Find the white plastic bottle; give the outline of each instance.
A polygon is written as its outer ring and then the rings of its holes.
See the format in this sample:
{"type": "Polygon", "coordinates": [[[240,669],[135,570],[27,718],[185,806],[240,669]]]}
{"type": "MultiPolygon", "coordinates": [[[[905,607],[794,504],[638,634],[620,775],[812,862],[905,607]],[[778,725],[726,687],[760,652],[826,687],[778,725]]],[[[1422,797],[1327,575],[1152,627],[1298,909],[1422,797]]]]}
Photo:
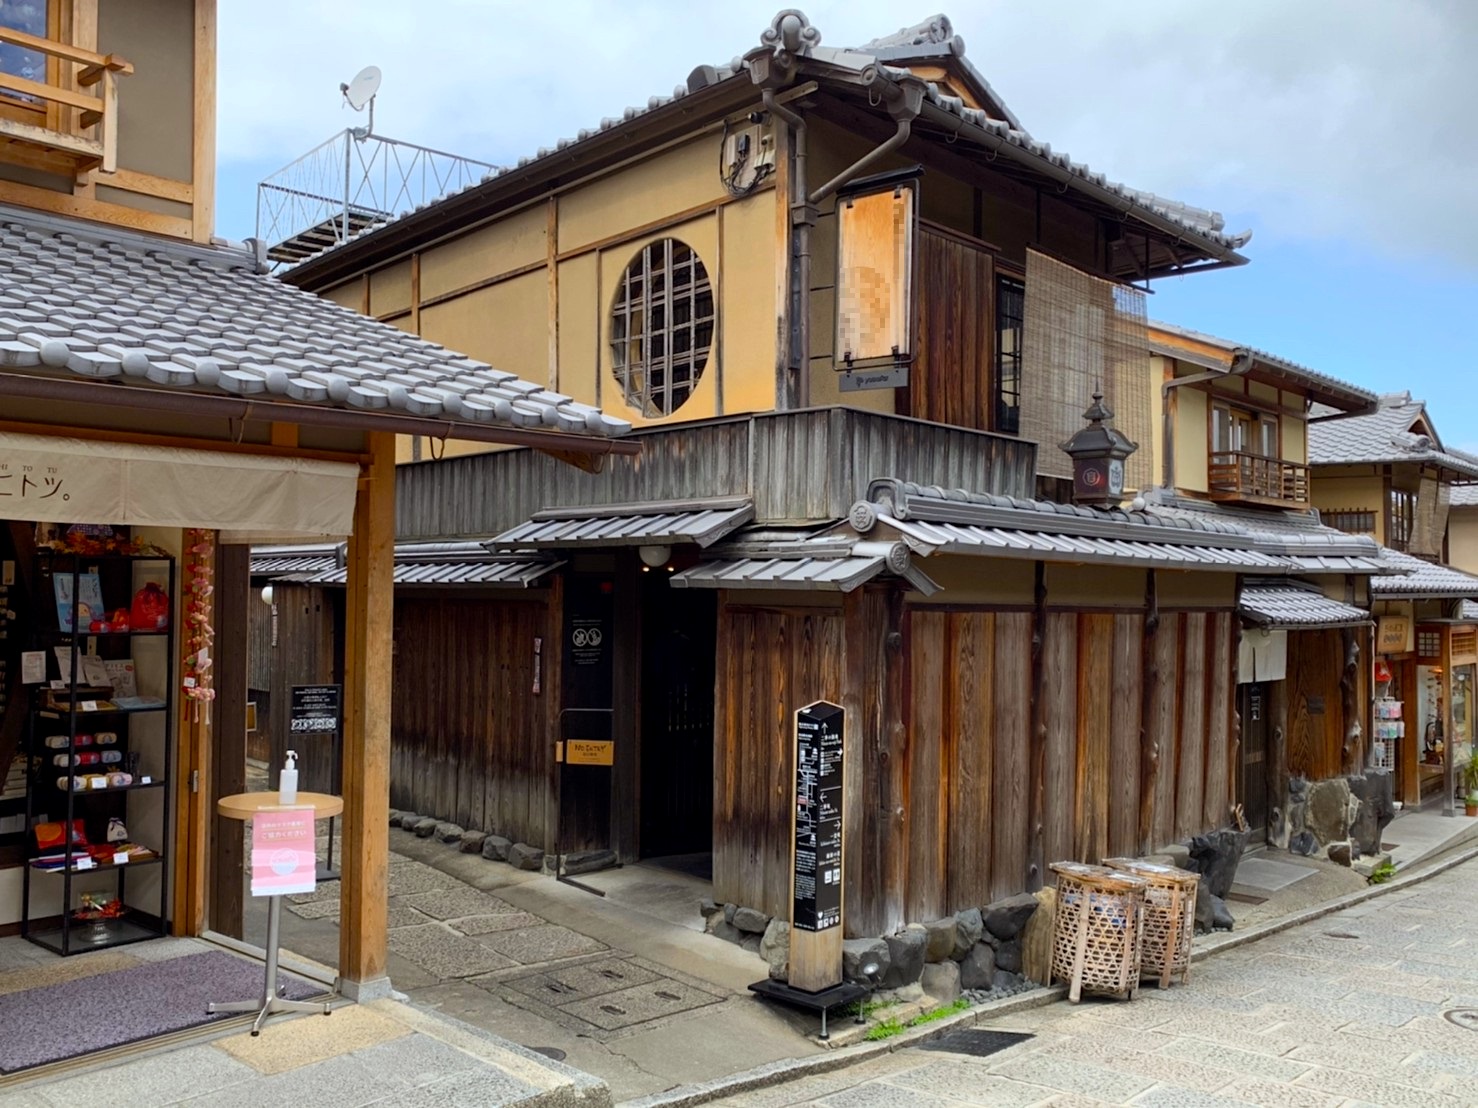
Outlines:
{"type": "Polygon", "coordinates": [[[297,803],[297,792],[298,772],[296,766],[296,752],[289,749],[286,753],[286,764],[280,773],[279,782],[279,804],[284,805],[291,805],[297,803]]]}

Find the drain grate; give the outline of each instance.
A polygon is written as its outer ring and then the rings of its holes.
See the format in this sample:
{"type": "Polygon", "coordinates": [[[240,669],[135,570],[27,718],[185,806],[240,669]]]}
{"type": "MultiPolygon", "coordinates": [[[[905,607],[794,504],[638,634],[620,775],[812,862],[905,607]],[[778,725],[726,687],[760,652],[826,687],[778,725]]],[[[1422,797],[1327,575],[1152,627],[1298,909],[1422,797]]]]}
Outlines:
{"type": "Polygon", "coordinates": [[[943,1051],[977,1057],[986,1057],[1033,1038],[1033,1034],[979,1029],[966,1029],[948,1033],[921,1045],[917,1049],[929,1051],[943,1051]]]}
{"type": "Polygon", "coordinates": [[[1478,1031],[1478,1008],[1466,1007],[1447,1010],[1443,1014],[1447,1021],[1459,1027],[1472,1031],[1478,1031]]]}

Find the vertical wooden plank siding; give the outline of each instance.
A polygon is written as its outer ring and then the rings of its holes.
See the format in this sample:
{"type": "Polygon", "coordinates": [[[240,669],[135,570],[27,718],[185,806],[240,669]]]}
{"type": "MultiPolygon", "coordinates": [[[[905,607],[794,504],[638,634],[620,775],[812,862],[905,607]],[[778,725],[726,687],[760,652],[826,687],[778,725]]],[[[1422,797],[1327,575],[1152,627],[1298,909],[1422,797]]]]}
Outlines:
{"type": "MultiPolygon", "coordinates": [[[[1075,859],[1075,821],[1077,785],[1078,648],[1078,618],[1074,613],[1050,612],[1045,615],[1044,640],[1044,685],[1048,693],[1042,707],[1045,725],[1044,796],[1044,853],[1048,863],[1075,859]]],[[[1052,880],[1049,869],[1045,879],[1052,880]]]]}
{"type": "Polygon", "coordinates": [[[910,920],[934,919],[944,915],[950,844],[958,840],[958,831],[951,824],[951,766],[962,743],[948,690],[947,671],[963,674],[964,666],[951,654],[948,632],[954,617],[941,611],[915,611],[909,615],[909,643],[910,745],[907,772],[908,818],[908,871],[905,913],[910,920]]]}
{"type": "Polygon", "coordinates": [[[1340,683],[1344,662],[1340,632],[1336,630],[1290,631],[1288,642],[1288,772],[1315,780],[1333,777],[1341,772],[1344,727],[1340,683]]]}
{"type": "MultiPolygon", "coordinates": [[[[843,659],[841,614],[835,610],[758,608],[737,605],[724,598],[719,607],[714,751],[714,894],[717,899],[756,908],[785,919],[789,917],[793,712],[819,698],[842,703],[841,677],[843,659]]],[[[857,739],[856,719],[848,714],[849,745],[857,739]]]]}
{"type": "Polygon", "coordinates": [[[542,694],[533,694],[534,638],[543,636],[548,643],[546,603],[538,600],[437,599],[401,596],[396,612],[397,653],[393,676],[392,710],[394,723],[392,802],[396,807],[450,819],[468,827],[535,844],[547,842],[546,804],[547,798],[549,672],[542,674],[542,694]]]}
{"type": "Polygon", "coordinates": [[[1181,721],[1176,790],[1174,838],[1183,839],[1200,831],[1203,808],[1206,749],[1208,616],[1205,612],[1186,613],[1183,622],[1183,653],[1181,721]]]}
{"type": "Polygon", "coordinates": [[[1152,645],[1158,677],[1150,716],[1154,747],[1159,754],[1152,801],[1151,850],[1175,841],[1175,813],[1176,783],[1180,765],[1178,735],[1182,692],[1181,651],[1183,640],[1184,614],[1163,612],[1152,645]]]}
{"type": "Polygon", "coordinates": [[[991,871],[991,900],[1024,890],[1028,880],[1029,697],[1032,613],[1012,612],[995,615],[994,674],[994,715],[996,740],[992,778],[993,832],[991,871]]]}
{"type": "Polygon", "coordinates": [[[947,790],[947,893],[944,910],[950,913],[990,901],[995,811],[993,789],[995,765],[994,736],[990,723],[995,717],[995,617],[989,613],[955,613],[950,616],[949,645],[940,675],[954,680],[945,733],[949,745],[941,789],[947,790]]]}
{"type": "Polygon", "coordinates": [[[1090,614],[1079,617],[1079,649],[1075,833],[1074,854],[1077,860],[1097,863],[1105,854],[1108,845],[1109,771],[1111,728],[1113,646],[1115,617],[1107,614],[1090,614]]]}
{"type": "Polygon", "coordinates": [[[1107,852],[1112,856],[1131,856],[1137,853],[1141,769],[1140,765],[1143,673],[1143,615],[1122,615],[1114,617],[1110,732],[1107,852]]]}
{"type": "Polygon", "coordinates": [[[1201,820],[1201,830],[1226,826],[1230,821],[1232,790],[1230,756],[1232,741],[1232,723],[1234,675],[1232,657],[1233,613],[1219,612],[1210,617],[1211,653],[1209,672],[1210,695],[1208,699],[1207,740],[1207,754],[1205,768],[1205,791],[1201,820]]]}
{"type": "Polygon", "coordinates": [[[958,240],[922,229],[918,234],[917,353],[908,388],[908,414],[932,422],[983,429],[990,427],[993,336],[990,329],[992,302],[992,264],[989,254],[958,240]]]}

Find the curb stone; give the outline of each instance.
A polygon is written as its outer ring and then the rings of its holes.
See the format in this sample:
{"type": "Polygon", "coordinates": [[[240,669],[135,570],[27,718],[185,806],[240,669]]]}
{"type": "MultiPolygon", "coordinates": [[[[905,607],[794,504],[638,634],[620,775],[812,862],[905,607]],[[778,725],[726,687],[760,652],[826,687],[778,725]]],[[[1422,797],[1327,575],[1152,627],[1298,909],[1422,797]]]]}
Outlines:
{"type": "MultiPolygon", "coordinates": [[[[1055,985],[973,1008],[879,1042],[832,1048],[823,1054],[772,1063],[707,1082],[696,1083],[620,1103],[619,1108],[683,1108],[783,1084],[802,1078],[834,1072],[935,1038],[948,1032],[986,1023],[1006,1015],[1042,1007],[1067,997],[1067,985],[1055,985]]],[[[1232,949],[1395,891],[1414,886],[1478,857],[1477,846],[1385,882],[1241,932],[1225,933],[1223,937],[1193,949],[1192,961],[1199,962],[1223,950],[1232,949]]]]}

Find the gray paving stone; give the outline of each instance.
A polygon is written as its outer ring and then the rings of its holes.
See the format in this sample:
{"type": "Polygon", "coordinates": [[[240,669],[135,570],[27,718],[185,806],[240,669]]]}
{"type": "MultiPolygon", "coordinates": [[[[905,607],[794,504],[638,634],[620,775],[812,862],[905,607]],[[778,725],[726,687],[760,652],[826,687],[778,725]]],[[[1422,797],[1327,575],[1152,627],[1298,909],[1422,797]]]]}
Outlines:
{"type": "Polygon", "coordinates": [[[578,955],[598,952],[607,949],[605,945],[596,940],[559,925],[540,926],[494,933],[480,936],[477,945],[484,945],[518,963],[530,965],[578,955]]]}
{"type": "Polygon", "coordinates": [[[607,994],[557,1005],[560,1011],[607,1031],[617,1030],[675,1014],[720,1003],[721,997],[673,980],[661,980],[632,987],[607,994]]]}
{"type": "Polygon", "coordinates": [[[1158,1085],[1136,1097],[1130,1102],[1137,1108],[1246,1108],[1246,1102],[1222,1095],[1170,1085],[1158,1085]]]}
{"type": "Polygon", "coordinates": [[[209,1045],[198,1045],[167,1053],[150,1056],[44,1085],[34,1090],[45,1098],[41,1103],[60,1105],[114,1104],[163,1105],[182,1098],[188,1092],[192,1096],[216,1092],[259,1076],[257,1071],[209,1045]]]}
{"type": "Polygon", "coordinates": [[[869,1083],[827,1095],[813,1103],[826,1108],[898,1108],[903,1105],[915,1106],[915,1108],[949,1108],[959,1102],[916,1090],[906,1091],[896,1086],[883,1083],[869,1083]]]}
{"type": "Polygon", "coordinates": [[[412,1034],[357,1051],[353,1054],[373,1074],[380,1074],[416,1087],[428,1085],[457,1073],[486,1068],[480,1060],[446,1043],[423,1034],[412,1034]]]}
{"type": "Polygon", "coordinates": [[[506,985],[516,991],[556,1006],[591,997],[614,993],[637,986],[664,980],[661,974],[628,959],[609,958],[506,981],[506,985]]]}
{"type": "Polygon", "coordinates": [[[1155,1082],[1150,1079],[1126,1075],[1101,1066],[1080,1063],[1065,1059],[1029,1054],[992,1067],[992,1072],[1012,1080],[1116,1102],[1125,1101],[1151,1087],[1155,1082]]]}
{"type": "Polygon", "coordinates": [[[1472,1099],[1460,1099],[1433,1090],[1413,1087],[1345,1070],[1320,1067],[1309,1071],[1298,1078],[1295,1084],[1352,1099],[1364,1100],[1391,1108],[1456,1108],[1460,1105],[1473,1103],[1472,1099]]]}
{"type": "Polygon", "coordinates": [[[480,1070],[456,1074],[406,1093],[396,1094],[369,1103],[400,1108],[497,1108],[502,1105],[518,1104],[539,1093],[539,1089],[502,1072],[484,1067],[480,1070]]]}
{"type": "Polygon", "coordinates": [[[1242,1078],[1223,1089],[1222,1093],[1242,1102],[1266,1108],[1338,1108],[1345,1103],[1344,1098],[1335,1094],[1325,1093],[1304,1087],[1254,1078],[1242,1078]]]}
{"type": "Polygon", "coordinates": [[[1167,1056],[1248,1075],[1266,1077],[1281,1081],[1291,1081],[1310,1068],[1310,1063],[1237,1048],[1223,1043],[1177,1038],[1159,1051],[1167,1056]]]}
{"type": "Polygon", "coordinates": [[[445,920],[469,916],[477,916],[517,912],[516,908],[504,900],[458,883],[453,887],[409,895],[402,898],[406,904],[440,920],[445,920]]]}
{"type": "Polygon", "coordinates": [[[190,1095],[176,1102],[139,1102],[104,1100],[106,1104],[154,1103],[180,1103],[199,1108],[300,1108],[305,1105],[356,1106],[405,1097],[412,1089],[398,1078],[374,1073],[353,1055],[342,1055],[274,1075],[263,1076],[202,1095],[185,1078],[177,1088],[189,1091],[190,1095]]]}
{"type": "Polygon", "coordinates": [[[431,924],[400,928],[389,932],[388,943],[390,950],[441,979],[468,977],[510,967],[516,963],[512,960],[439,924],[431,924]]]}
{"type": "Polygon", "coordinates": [[[432,918],[425,914],[416,910],[401,900],[391,899],[387,906],[387,927],[396,928],[422,925],[433,922],[432,918]]]}
{"type": "Polygon", "coordinates": [[[462,885],[456,879],[434,868],[415,861],[408,861],[399,865],[392,864],[389,868],[387,890],[389,896],[408,896],[439,889],[451,889],[462,885]]]}
{"type": "Polygon", "coordinates": [[[341,903],[336,899],[330,900],[326,899],[317,902],[299,903],[285,905],[288,911],[304,919],[331,919],[336,923],[340,914],[341,903]]]}
{"type": "MultiPolygon", "coordinates": [[[[888,1084],[899,1089],[927,1093],[970,1104],[1004,1108],[1022,1108],[1040,1103],[1049,1092],[1040,1087],[1021,1083],[989,1073],[981,1062],[946,1058],[885,1079],[888,1084]]],[[[901,1098],[899,1104],[912,1102],[901,1098]]]]}
{"type": "Polygon", "coordinates": [[[478,915],[463,917],[449,921],[451,926],[458,931],[469,936],[476,936],[503,931],[540,926],[546,922],[540,917],[524,912],[514,911],[488,915],[478,915]]]}

